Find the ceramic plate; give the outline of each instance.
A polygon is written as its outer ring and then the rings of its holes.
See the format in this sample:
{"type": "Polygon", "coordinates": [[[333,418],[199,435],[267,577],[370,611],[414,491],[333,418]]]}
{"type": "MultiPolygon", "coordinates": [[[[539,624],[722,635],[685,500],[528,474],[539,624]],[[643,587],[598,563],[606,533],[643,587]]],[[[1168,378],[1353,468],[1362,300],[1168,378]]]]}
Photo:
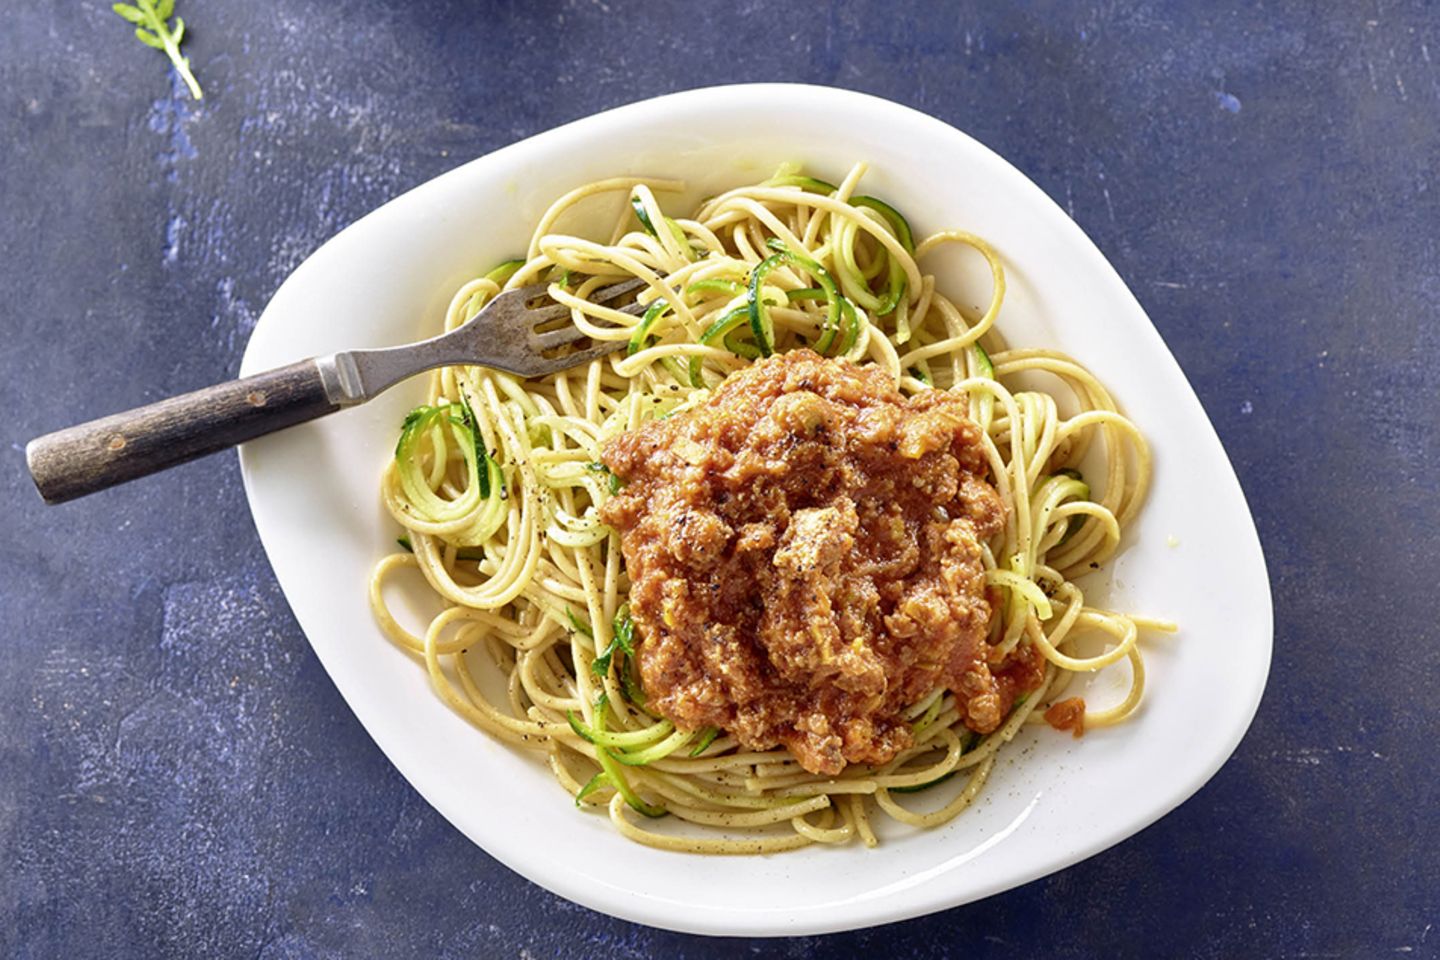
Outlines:
{"type": "MultiPolygon", "coordinates": [[[[256,325],[241,371],[250,373],[338,349],[399,344],[438,332],[451,292],[477,272],[523,251],[532,226],[553,198],[589,180],[629,173],[686,179],[689,196],[665,199],[669,209],[688,211],[699,197],[767,176],[781,161],[798,160],[817,175],[837,181],[856,160],[872,165],[863,187],[908,213],[918,235],[951,226],[988,237],[1006,261],[1010,289],[999,322],[1010,343],[1061,348],[1091,366],[1149,438],[1155,455],[1154,491],[1118,556],[1088,593],[1093,603],[1174,619],[1183,627],[1176,637],[1145,640],[1150,694],[1131,722],[1077,739],[1033,727],[1003,754],[978,804],[937,831],[886,830],[881,847],[812,848],[765,858],[705,858],[648,849],[620,838],[602,812],[579,812],[536,756],[494,742],[441,705],[420,666],[388,643],[372,621],[365,596],[369,569],[392,546],[398,530],[379,504],[378,483],[404,414],[423,394],[418,379],[367,405],[246,445],[240,452],[246,487],[260,536],[293,611],[321,661],[365,728],[410,783],[459,830],[512,869],[562,896],[617,917],[680,931],[755,936],[835,931],[898,920],[977,900],[1061,869],[1131,836],[1193,794],[1232,753],[1255,713],[1271,654],[1271,604],[1263,556],[1240,487],[1204,409],[1141,307],[1099,251],[1054,202],[1007,162],[961,132],[919,112],[865,95],[807,86],[741,85],[682,93],[630,105],[553,130],[470,162],[385,205],[326,243],[285,282],[256,325]]],[[[984,267],[956,253],[954,262],[928,264],[950,294],[975,307],[989,301],[984,267]]],[[[1086,692],[1097,701],[1114,696],[1118,678],[1100,674],[1086,692]]]]}

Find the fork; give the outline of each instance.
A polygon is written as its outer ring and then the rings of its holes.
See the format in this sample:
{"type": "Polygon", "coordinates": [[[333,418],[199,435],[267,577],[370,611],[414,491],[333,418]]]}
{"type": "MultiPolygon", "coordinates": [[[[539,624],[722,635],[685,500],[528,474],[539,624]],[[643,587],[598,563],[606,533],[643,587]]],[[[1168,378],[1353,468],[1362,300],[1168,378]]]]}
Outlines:
{"type": "MultiPolygon", "coordinates": [[[[50,505],[68,501],[367,401],[405,379],[434,368],[454,365],[485,366],[527,378],[547,375],[597,359],[626,346],[626,340],[583,342],[588,336],[567,322],[571,308],[553,302],[533,303],[546,294],[546,285],[533,285],[498,294],[472,319],[441,336],[399,347],[338,352],[206,388],[57,431],[32,440],[26,447],[27,466],[41,495],[50,505]]],[[[591,291],[588,301],[610,307],[646,286],[643,280],[631,280],[591,291]]],[[[634,315],[642,306],[633,302],[618,308],[634,315]]]]}

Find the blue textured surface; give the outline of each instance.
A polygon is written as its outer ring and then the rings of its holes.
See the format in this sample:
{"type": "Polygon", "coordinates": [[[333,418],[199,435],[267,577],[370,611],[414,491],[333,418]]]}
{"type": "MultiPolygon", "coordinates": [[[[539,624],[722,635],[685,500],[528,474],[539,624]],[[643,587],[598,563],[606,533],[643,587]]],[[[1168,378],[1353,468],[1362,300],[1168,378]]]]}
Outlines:
{"type": "Polygon", "coordinates": [[[22,957],[730,957],[1440,956],[1439,637],[1434,609],[1440,523],[1440,9],[1423,3],[1118,4],[778,4],[465,3],[291,0],[260,4],[180,0],[194,37],[186,44],[208,97],[198,106],[102,2],[7,4],[0,32],[0,396],[5,522],[0,537],[0,955],[22,957]],[[252,530],[232,453],[64,507],[42,508],[23,469],[23,441],[44,431],[232,376],[266,297],[321,242],[374,206],[471,157],[608,106],[691,86],[754,79],[804,80],[861,89],[912,105],[965,129],[1025,170],[1089,232],[1146,306],[1210,411],[1251,502],[1270,564],[1278,623],[1272,680],[1253,729],[1231,762],[1194,799],[1137,837],[1056,876],[943,915],[843,936],[741,944],[684,937],[626,924],[563,902],[509,873],[442,821],[398,776],[349,714],[292,620],[252,530]]]}

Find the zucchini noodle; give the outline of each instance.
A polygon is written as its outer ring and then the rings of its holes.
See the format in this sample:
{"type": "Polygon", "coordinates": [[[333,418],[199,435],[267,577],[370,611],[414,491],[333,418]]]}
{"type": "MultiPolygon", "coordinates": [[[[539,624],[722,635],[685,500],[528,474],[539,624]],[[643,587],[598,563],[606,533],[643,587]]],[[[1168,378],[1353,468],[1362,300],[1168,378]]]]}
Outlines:
{"type": "Polygon", "coordinates": [[[786,165],[770,180],[717,195],[687,219],[666,215],[656,195],[684,189],[679,182],[627,176],[572,189],[543,215],[524,259],[509,261],[458,289],[445,316],[446,330],[464,323],[504,289],[544,282],[586,335],[627,345],[602,360],[528,382],[482,367],[448,367],[432,374],[427,401],[407,417],[381,484],[384,505],[403,530],[399,551],[378,560],[368,589],[382,632],[421,663],[447,706],[498,740],[539,751],[578,807],[604,809],[620,834],[653,848],[715,854],[772,853],[816,844],[877,843],[877,815],[922,829],[957,817],[980,791],[1004,745],[1056,703],[1075,675],[1127,661],[1128,689],[1118,704],[1083,712],[1084,727],[1121,723],[1139,707],[1145,684],[1140,632],[1174,630],[1172,623],[1089,607],[1077,579],[1110,559],[1144,500],[1151,468],[1148,444],[1096,377],[1057,350],[1006,347],[996,327],[1006,290],[1003,260],[981,237],[956,229],[916,238],[906,218],[883,200],[855,193],[866,168],[861,163],[836,187],[786,165]],[[965,395],[1007,515],[1005,530],[984,548],[996,659],[1031,643],[1047,661],[1044,679],[991,735],[979,736],[964,726],[953,693],[938,688],[907,712],[915,743],[882,766],[852,765],[832,779],[806,772],[787,750],[749,751],[720,729],[686,731],[648,712],[638,676],[620,539],[597,515],[619,483],[600,462],[601,443],[620,432],[700,403],[727,375],[763,356],[800,346],[887,370],[903,393],[948,389],[965,395]],[[993,281],[974,317],[942,293],[944,279],[925,272],[927,254],[947,243],[969,247],[985,259],[993,281]],[[402,570],[418,570],[447,608],[420,634],[409,633],[389,611],[384,588],[402,570]],[[628,201],[607,243],[552,232],[569,209],[606,196],[628,201]],[[593,290],[630,277],[644,280],[638,315],[589,302],[593,290]],[[1019,386],[1037,372],[1064,386],[1058,396],[1019,386]],[[942,796],[916,813],[907,796],[933,788],[942,796]]]}

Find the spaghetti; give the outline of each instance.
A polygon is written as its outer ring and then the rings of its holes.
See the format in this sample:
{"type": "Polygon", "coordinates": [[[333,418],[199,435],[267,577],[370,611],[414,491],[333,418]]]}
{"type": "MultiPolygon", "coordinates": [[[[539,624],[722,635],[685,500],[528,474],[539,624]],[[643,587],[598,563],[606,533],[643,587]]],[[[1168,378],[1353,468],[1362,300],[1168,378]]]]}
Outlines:
{"type": "Polygon", "coordinates": [[[422,660],[438,695],[455,711],[499,740],[543,751],[553,774],[580,806],[604,806],[621,834],[656,848],[722,854],[777,852],[814,844],[875,843],[877,814],[916,827],[933,827],[956,817],[979,793],[1001,749],[1028,723],[1041,723],[1074,676],[1128,660],[1130,683],[1119,704],[1087,710],[1072,699],[1051,712],[1077,731],[1121,722],[1136,710],[1146,685],[1138,632],[1173,625],[1087,606],[1077,579],[1109,559],[1144,499],[1151,467],[1147,443],[1098,380],[1074,360],[1056,351],[1006,347],[995,326],[1005,293],[1004,265],[985,240],[960,230],[943,231],[916,241],[904,216],[879,199],[857,193],[863,163],[836,186],[787,167],[763,183],[731,190],[705,202],[692,218],[670,218],[655,194],[681,190],[678,182],[621,177],[589,184],[561,197],[540,220],[526,255],[460,287],[447,310],[446,329],[465,323],[501,290],[548,280],[550,297],[570,308],[574,324],[594,339],[626,341],[623,353],[531,382],[483,368],[445,368],[432,376],[427,403],[408,416],[382,483],[385,505],[407,534],[374,568],[369,591],[376,618],[390,639],[422,660]],[[833,778],[807,772],[785,749],[747,750],[722,729],[684,730],[648,711],[635,664],[637,637],[625,603],[629,586],[617,535],[600,520],[599,510],[621,483],[601,463],[600,445],[621,432],[702,403],[726,376],[762,356],[801,347],[881,368],[905,394],[945,389],[965,396],[1006,515],[1004,530],[982,548],[986,582],[998,598],[989,638],[998,659],[1031,644],[1046,661],[1044,681],[991,734],[977,736],[963,724],[963,708],[948,689],[933,689],[904,712],[914,742],[883,765],[852,765],[833,778]],[[921,267],[928,254],[945,244],[967,245],[987,260],[994,284],[981,316],[968,317],[921,267]],[[393,617],[383,596],[387,581],[404,569],[417,569],[447,606],[418,636],[393,617]],[[629,202],[607,243],[551,232],[563,213],[597,196],[617,194],[629,202]],[[593,290],[628,277],[645,281],[639,316],[588,301],[593,290]],[[964,779],[936,809],[917,811],[904,798],[958,776],[964,779]],[[1019,383],[1038,371],[1063,384],[1069,401],[1019,383]],[[1081,653],[1084,637],[1103,640],[1099,653],[1081,653]]]}

